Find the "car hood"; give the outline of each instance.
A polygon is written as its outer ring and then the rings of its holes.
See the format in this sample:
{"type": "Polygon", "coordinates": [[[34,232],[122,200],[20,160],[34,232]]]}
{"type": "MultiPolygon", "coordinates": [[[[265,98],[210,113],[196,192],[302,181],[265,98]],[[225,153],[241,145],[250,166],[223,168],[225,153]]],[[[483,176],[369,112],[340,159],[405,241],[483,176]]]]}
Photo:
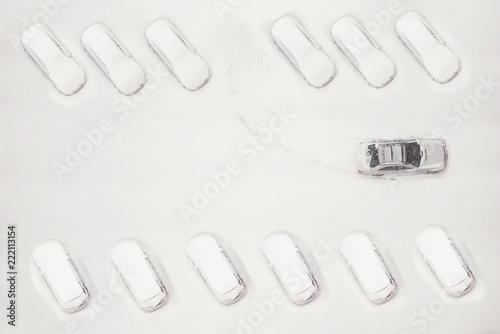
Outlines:
{"type": "Polygon", "coordinates": [[[437,139],[427,140],[419,140],[423,154],[421,163],[421,167],[433,168],[437,168],[442,167],[443,169],[446,167],[447,157],[447,150],[446,146],[445,141],[441,139],[437,139]]]}

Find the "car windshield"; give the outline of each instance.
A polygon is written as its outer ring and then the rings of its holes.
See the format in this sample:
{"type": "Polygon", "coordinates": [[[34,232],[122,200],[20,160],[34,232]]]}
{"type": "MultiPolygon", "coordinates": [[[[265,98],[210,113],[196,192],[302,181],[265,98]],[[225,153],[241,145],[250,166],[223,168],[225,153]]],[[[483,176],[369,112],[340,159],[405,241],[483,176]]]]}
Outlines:
{"type": "Polygon", "coordinates": [[[421,151],[420,146],[418,142],[415,141],[413,142],[406,143],[406,163],[416,167],[420,167],[421,157],[421,151]]]}

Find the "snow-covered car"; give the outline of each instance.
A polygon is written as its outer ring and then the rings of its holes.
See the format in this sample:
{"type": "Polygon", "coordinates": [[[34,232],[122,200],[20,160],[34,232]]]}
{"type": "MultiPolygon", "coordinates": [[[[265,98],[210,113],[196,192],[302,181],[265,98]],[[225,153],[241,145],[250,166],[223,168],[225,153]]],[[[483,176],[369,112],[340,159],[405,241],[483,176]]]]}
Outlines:
{"type": "Polygon", "coordinates": [[[378,304],[386,302],[394,296],[397,290],[397,285],[391,273],[384,262],[377,249],[373,244],[368,235],[360,231],[354,231],[343,237],[340,244],[339,249],[347,264],[363,289],[371,301],[378,304]]]}
{"type": "Polygon", "coordinates": [[[157,309],[167,301],[168,294],[159,276],[150,260],[137,241],[130,239],[125,239],[116,244],[112,249],[110,254],[111,260],[136,300],[140,307],[146,311],[153,311],[157,309]]]}
{"type": "Polygon", "coordinates": [[[211,75],[209,67],[193,46],[188,42],[177,28],[171,23],[165,19],[159,19],[150,25],[146,32],[146,39],[151,47],[167,66],[170,71],[187,90],[196,91],[205,85],[209,80],[211,75]]]}
{"type": "Polygon", "coordinates": [[[395,65],[385,52],[382,47],[356,19],[350,16],[344,16],[335,23],[331,29],[331,34],[335,43],[359,72],[370,85],[376,88],[382,88],[392,81],[396,75],[397,71],[395,65]]]}
{"type": "Polygon", "coordinates": [[[275,22],[271,29],[271,35],[275,43],[293,65],[310,85],[315,88],[322,88],[332,81],[336,73],[336,67],[320,46],[313,38],[299,21],[292,17],[288,16],[284,16],[275,22]]]}
{"type": "Polygon", "coordinates": [[[107,27],[101,24],[93,24],[84,31],[81,37],[81,41],[84,49],[118,90],[122,94],[129,96],[134,94],[144,87],[147,79],[146,74],[139,64],[135,60],[132,55],[125,47],[107,27]]]}
{"type": "Polygon", "coordinates": [[[416,245],[419,252],[422,256],[448,293],[453,296],[458,297],[467,293],[475,284],[475,278],[469,267],[453,242],[442,228],[438,226],[430,226],[419,232],[416,241],[416,245]]]}
{"type": "Polygon", "coordinates": [[[69,96],[78,92],[86,84],[86,74],[70,53],[48,28],[41,24],[34,24],[23,32],[21,40],[23,47],[44,74],[63,95],[69,96]]]}
{"type": "Polygon", "coordinates": [[[443,84],[448,82],[457,76],[460,71],[461,67],[460,61],[445,41],[429,23],[426,19],[416,12],[408,12],[398,19],[395,26],[396,33],[403,43],[436,82],[443,84]]]}
{"type": "Polygon", "coordinates": [[[317,282],[298,248],[291,237],[286,232],[275,232],[266,238],[262,247],[263,252],[271,267],[282,284],[291,300],[295,303],[300,305],[310,302],[318,295],[319,289],[317,282]]]}
{"type": "Polygon", "coordinates": [[[76,312],[85,306],[90,301],[90,295],[86,286],[73,262],[62,245],[57,240],[48,240],[37,246],[33,253],[33,258],[37,267],[59,303],[64,310],[68,312],[76,312]]]}
{"type": "Polygon", "coordinates": [[[190,239],[186,247],[186,251],[193,264],[214,294],[220,302],[227,305],[235,302],[243,296],[246,290],[246,287],[240,275],[214,236],[205,232],[197,235],[190,239]]]}

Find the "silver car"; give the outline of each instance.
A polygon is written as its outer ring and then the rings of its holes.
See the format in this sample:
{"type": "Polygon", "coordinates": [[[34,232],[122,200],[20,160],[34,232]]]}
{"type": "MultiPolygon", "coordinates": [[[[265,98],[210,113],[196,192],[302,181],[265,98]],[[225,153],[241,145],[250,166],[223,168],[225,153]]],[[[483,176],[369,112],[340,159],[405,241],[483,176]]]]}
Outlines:
{"type": "Polygon", "coordinates": [[[448,156],[445,141],[442,139],[429,138],[419,139],[411,139],[381,140],[372,140],[360,143],[358,157],[358,171],[363,174],[375,176],[382,176],[388,174],[410,175],[415,174],[438,173],[446,168],[448,156]]]}

